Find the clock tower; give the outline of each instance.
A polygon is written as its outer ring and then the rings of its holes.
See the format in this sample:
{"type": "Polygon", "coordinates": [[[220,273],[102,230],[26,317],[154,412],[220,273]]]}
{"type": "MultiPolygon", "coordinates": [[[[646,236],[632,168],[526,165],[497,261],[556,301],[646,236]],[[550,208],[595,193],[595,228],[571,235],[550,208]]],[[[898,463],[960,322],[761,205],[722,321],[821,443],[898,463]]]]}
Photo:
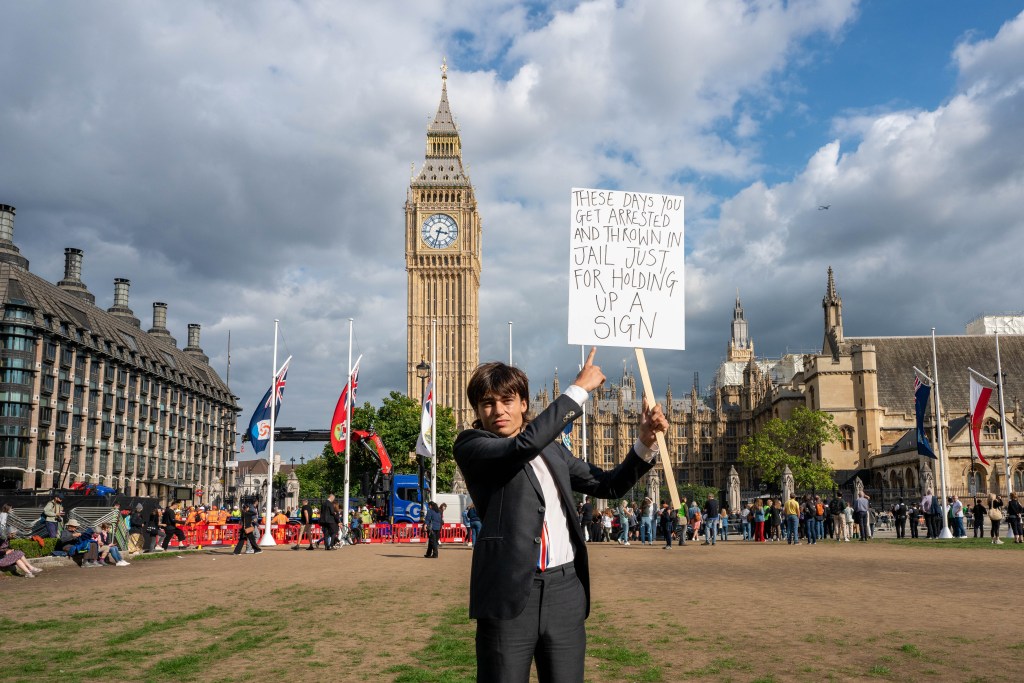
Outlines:
{"type": "Polygon", "coordinates": [[[409,396],[421,400],[421,383],[415,368],[423,361],[437,361],[435,394],[438,405],[452,407],[458,429],[468,427],[474,418],[465,393],[469,378],[479,362],[479,292],[481,268],[481,223],[473,188],[462,164],[461,140],[449,106],[447,91],[447,67],[443,64],[441,98],[435,117],[427,128],[425,160],[419,172],[411,178],[405,206],[407,291],[407,383],[409,396]],[[432,321],[436,321],[436,349],[431,349],[432,321]]]}

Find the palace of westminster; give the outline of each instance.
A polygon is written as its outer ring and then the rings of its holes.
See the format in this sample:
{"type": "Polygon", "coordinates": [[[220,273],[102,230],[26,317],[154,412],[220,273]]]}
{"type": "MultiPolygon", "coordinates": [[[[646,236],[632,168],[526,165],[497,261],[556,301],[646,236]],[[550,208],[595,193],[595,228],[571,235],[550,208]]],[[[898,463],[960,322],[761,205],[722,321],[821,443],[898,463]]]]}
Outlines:
{"type": "MultiPolygon", "coordinates": [[[[197,498],[214,501],[223,491],[226,461],[234,459],[239,404],[200,348],[200,325],[189,325],[186,347],[180,349],[166,326],[167,303],[154,302],[152,327],[144,331],[128,304],[129,280],[115,279],[112,306],[103,310],[81,279],[83,254],[79,249],[65,248],[65,277],[55,285],[33,274],[14,242],[14,207],[0,204],[0,487],[45,489],[84,480],[136,494],[170,498],[175,487],[193,488],[197,498]]],[[[709,394],[695,386],[678,398],[668,387],[663,401],[671,426],[666,440],[676,482],[725,489],[734,467],[743,491],[759,491],[757,474],[738,464],[740,446],[769,418],[787,418],[798,404],[830,414],[843,435],[840,442],[823,446],[819,456],[831,462],[840,485],[858,475],[866,486],[913,497],[937,479],[934,461],[917,455],[914,416],[914,366],[931,372],[931,337],[848,336],[843,326],[841,301],[831,268],[824,287],[822,352],[758,359],[738,295],[725,356],[709,394]]],[[[407,282],[407,392],[419,399],[419,367],[434,356],[430,345],[435,338],[438,403],[452,407],[458,425],[473,421],[464,390],[479,358],[479,293],[482,264],[482,223],[473,186],[463,166],[461,138],[447,99],[447,69],[442,66],[442,90],[437,112],[427,129],[425,160],[410,181],[404,211],[407,282]]],[[[1024,417],[1018,397],[1024,396],[1024,326],[1019,316],[985,316],[971,323],[963,335],[937,337],[942,426],[949,466],[947,478],[953,492],[1023,490],[1024,482],[1024,417]],[[968,432],[968,366],[991,377],[996,371],[995,336],[998,332],[1005,390],[1010,470],[1004,467],[1002,426],[997,401],[988,409],[980,442],[990,466],[972,459],[968,432]]],[[[599,389],[587,407],[585,449],[588,460],[603,468],[615,465],[635,439],[640,402],[634,377],[624,371],[620,381],[599,389]]],[[[561,393],[557,374],[531,401],[531,410],[540,410],[561,393]]],[[[573,450],[583,456],[583,423],[577,420],[572,436],[573,450]]],[[[933,446],[935,422],[930,416],[926,424],[933,446]]]]}

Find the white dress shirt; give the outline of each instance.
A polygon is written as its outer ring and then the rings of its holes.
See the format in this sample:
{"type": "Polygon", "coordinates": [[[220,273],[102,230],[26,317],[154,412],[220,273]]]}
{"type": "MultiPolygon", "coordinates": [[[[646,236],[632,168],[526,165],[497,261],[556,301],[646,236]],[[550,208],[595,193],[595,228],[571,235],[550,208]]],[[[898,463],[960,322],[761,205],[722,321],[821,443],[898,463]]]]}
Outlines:
{"type": "MultiPolygon", "coordinates": [[[[573,562],[575,553],[568,526],[570,522],[565,513],[565,508],[551,472],[542,456],[538,454],[529,462],[540,485],[544,501],[544,521],[542,529],[541,544],[537,567],[542,570],[573,562]]],[[[585,405],[588,398],[588,392],[577,385],[571,385],[563,393],[581,406],[585,405]]],[[[645,445],[638,438],[633,447],[638,456],[649,462],[658,454],[657,444],[652,448],[645,445]]],[[[576,524],[575,518],[571,523],[576,524]]]]}

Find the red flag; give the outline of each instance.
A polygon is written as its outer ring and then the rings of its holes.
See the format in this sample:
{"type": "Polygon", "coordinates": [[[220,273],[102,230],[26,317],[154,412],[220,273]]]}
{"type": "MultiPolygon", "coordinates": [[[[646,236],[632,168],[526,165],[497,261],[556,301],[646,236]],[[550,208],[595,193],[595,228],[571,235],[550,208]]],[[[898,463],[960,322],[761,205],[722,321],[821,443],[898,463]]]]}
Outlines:
{"type": "Polygon", "coordinates": [[[345,451],[348,438],[350,420],[348,412],[348,391],[350,384],[352,391],[352,405],[354,405],[358,381],[358,369],[360,357],[353,368],[350,380],[344,387],[333,414],[331,425],[331,444],[336,455],[345,451]]]}
{"type": "Polygon", "coordinates": [[[970,379],[970,414],[972,447],[975,454],[982,463],[988,467],[989,463],[982,454],[980,447],[980,433],[992,391],[991,387],[981,385],[972,375],[970,379]]]}

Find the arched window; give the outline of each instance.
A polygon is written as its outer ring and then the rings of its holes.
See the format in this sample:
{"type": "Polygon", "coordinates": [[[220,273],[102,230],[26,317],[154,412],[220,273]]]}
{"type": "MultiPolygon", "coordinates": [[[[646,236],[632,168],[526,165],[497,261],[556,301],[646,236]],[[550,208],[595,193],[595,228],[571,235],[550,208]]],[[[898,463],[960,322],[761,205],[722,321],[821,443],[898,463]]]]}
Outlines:
{"type": "Polygon", "coordinates": [[[854,431],[852,427],[848,425],[841,426],[841,442],[843,450],[854,450],[854,431]]]}
{"type": "Polygon", "coordinates": [[[967,474],[968,492],[974,492],[973,495],[981,494],[986,492],[983,483],[985,479],[985,473],[980,467],[976,466],[967,474]]]}
{"type": "Polygon", "coordinates": [[[991,420],[986,422],[983,428],[982,437],[987,440],[1001,440],[1001,431],[999,423],[991,420]]]}
{"type": "Polygon", "coordinates": [[[1019,493],[1024,489],[1024,470],[1019,466],[1013,473],[1013,490],[1019,493]]]}

